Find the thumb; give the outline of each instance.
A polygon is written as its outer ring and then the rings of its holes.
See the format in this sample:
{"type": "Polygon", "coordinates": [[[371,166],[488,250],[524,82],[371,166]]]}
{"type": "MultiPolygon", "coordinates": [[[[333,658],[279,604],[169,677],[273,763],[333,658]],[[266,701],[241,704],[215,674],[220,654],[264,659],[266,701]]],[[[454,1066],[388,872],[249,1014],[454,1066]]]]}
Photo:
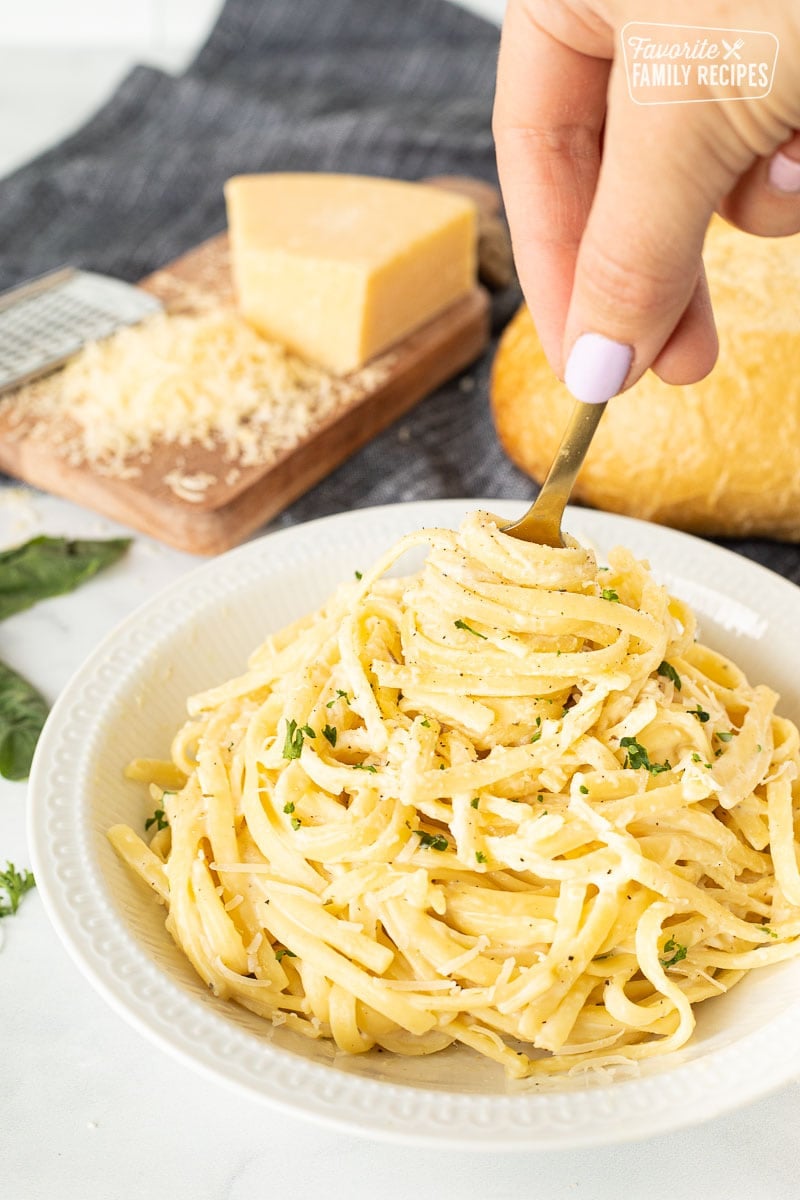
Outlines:
{"type": "Polygon", "coordinates": [[[728,169],[719,161],[708,162],[709,118],[696,112],[714,105],[637,106],[631,99],[616,64],[611,84],[602,163],[597,187],[578,254],[564,337],[565,384],[579,400],[602,403],[639,378],[670,341],[671,362],[685,380],[702,378],[714,361],[716,341],[710,308],[705,319],[680,322],[701,277],[701,255],[704,235],[717,202],[730,185],[728,169]]]}

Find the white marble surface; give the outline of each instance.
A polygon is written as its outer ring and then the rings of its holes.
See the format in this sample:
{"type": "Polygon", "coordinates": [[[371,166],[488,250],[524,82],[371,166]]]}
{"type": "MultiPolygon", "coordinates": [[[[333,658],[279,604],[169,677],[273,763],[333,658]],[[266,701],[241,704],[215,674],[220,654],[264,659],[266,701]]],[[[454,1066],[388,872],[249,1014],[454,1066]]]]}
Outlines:
{"type": "MultiPolygon", "coordinates": [[[[532,1196],[540,1200],[639,1200],[788,1200],[797,1196],[797,1130],[800,1124],[800,1085],[793,1086],[744,1110],[695,1129],[631,1145],[554,1154],[470,1155],[389,1146],[317,1128],[225,1091],[167,1057],[132,1030],[97,997],[63,952],[34,891],[0,930],[0,1057],[2,1112],[0,1123],[0,1195],[19,1200],[295,1200],[322,1196],[345,1199],[492,1200],[532,1196]]],[[[0,174],[25,161],[82,120],[137,58],[177,68],[203,36],[218,0],[147,0],[148,26],[117,20],[120,8],[88,0],[70,0],[67,23],[65,0],[38,0],[25,6],[2,5],[0,25],[0,174]],[[128,30],[127,42],[106,45],[95,22],[110,17],[113,8],[115,37],[128,30]],[[76,14],[91,12],[93,19],[79,38],[76,14]]],[[[51,600],[0,625],[0,657],[24,671],[51,700],[105,632],[153,592],[194,565],[195,560],[138,537],[127,559],[72,596],[51,600]]],[[[0,548],[42,532],[79,536],[111,536],[120,528],[62,501],[17,488],[0,490],[0,548]]],[[[26,786],[0,780],[0,863],[29,864],[25,835],[26,786]]],[[[464,0],[472,9],[499,17],[505,0],[464,0]]]]}
{"type": "MultiPolygon", "coordinates": [[[[256,1197],[339,1198],[499,1200],[534,1195],[540,1200],[614,1200],[645,1196],[650,1200],[788,1200],[797,1196],[797,1130],[800,1125],[800,1085],[795,1085],[744,1110],[697,1128],[641,1143],[563,1153],[466,1155],[438,1149],[404,1149],[318,1128],[231,1093],[173,1061],[131,1029],[96,996],[60,947],[35,892],[26,897],[17,916],[3,921],[4,945],[0,951],[0,1054],[3,1112],[0,1122],[0,1192],[18,1200],[252,1200],[256,1197]]],[[[127,559],[70,596],[54,599],[0,624],[0,656],[21,669],[52,699],[100,638],[130,610],[199,561],[137,536],[127,559]]],[[[111,536],[121,528],[65,502],[16,487],[0,490],[0,548],[42,532],[81,536],[111,536]]],[[[19,867],[29,863],[25,840],[26,785],[0,781],[0,864],[10,857],[19,867]]]]}

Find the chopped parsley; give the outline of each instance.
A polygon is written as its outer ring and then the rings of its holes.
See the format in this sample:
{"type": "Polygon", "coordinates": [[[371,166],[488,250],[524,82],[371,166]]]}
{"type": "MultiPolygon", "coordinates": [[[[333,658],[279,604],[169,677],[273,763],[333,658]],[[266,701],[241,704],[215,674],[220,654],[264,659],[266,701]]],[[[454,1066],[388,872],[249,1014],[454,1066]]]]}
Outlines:
{"type": "Polygon", "coordinates": [[[712,764],[708,762],[704,762],[701,755],[696,751],[692,753],[692,761],[699,764],[702,763],[705,768],[710,770],[712,768],[712,764]]]}
{"type": "Polygon", "coordinates": [[[718,731],[715,735],[719,740],[726,743],[731,741],[734,735],[731,731],[718,731]]]}
{"type": "Polygon", "coordinates": [[[444,835],[438,834],[430,834],[422,830],[419,829],[412,831],[420,837],[420,846],[438,851],[445,851],[449,849],[449,844],[447,839],[444,835]]]}
{"type": "Polygon", "coordinates": [[[648,752],[634,737],[622,737],[620,745],[626,752],[623,766],[635,769],[645,769],[650,773],[654,775],[671,770],[671,765],[667,759],[664,763],[651,763],[648,752]]]}
{"type": "Polygon", "coordinates": [[[589,791],[588,787],[584,785],[580,785],[579,789],[580,793],[585,795],[589,793],[589,791]]]}
{"type": "Polygon", "coordinates": [[[297,958],[296,954],[290,950],[285,948],[281,948],[275,951],[275,955],[276,961],[281,962],[284,957],[297,958]]]}
{"type": "Polygon", "coordinates": [[[475,629],[462,619],[460,618],[454,621],[455,627],[465,631],[475,636],[484,640],[487,640],[486,636],[475,629]]]}
{"type": "Polygon", "coordinates": [[[479,850],[475,852],[476,861],[481,864],[485,864],[487,860],[485,853],[479,850]]]}
{"type": "Polygon", "coordinates": [[[760,926],[761,931],[767,934],[774,939],[778,939],[778,935],[769,925],[763,924],[765,925],[760,926]]]}
{"type": "Polygon", "coordinates": [[[300,819],[296,817],[291,817],[291,823],[292,829],[296,831],[301,827],[301,823],[300,819]]]}
{"type": "Polygon", "coordinates": [[[350,704],[350,697],[348,693],[341,689],[337,689],[335,697],[328,702],[326,706],[328,708],[332,708],[339,698],[344,699],[345,703],[350,704]]]}
{"type": "Polygon", "coordinates": [[[165,816],[165,812],[163,808],[156,808],[153,815],[146,820],[144,825],[145,831],[149,831],[154,824],[158,831],[168,828],[169,823],[165,816]]]}
{"type": "Polygon", "coordinates": [[[761,753],[762,751],[762,746],[761,744],[757,744],[756,749],[758,753],[761,753]]]}
{"type": "Polygon", "coordinates": [[[359,570],[355,570],[354,573],[355,577],[357,581],[361,581],[363,578],[363,573],[359,570]]]}
{"type": "Polygon", "coordinates": [[[337,729],[334,727],[327,724],[322,729],[322,736],[329,742],[332,747],[336,747],[337,737],[337,729]]]}
{"type": "Polygon", "coordinates": [[[284,805],[283,812],[288,815],[294,813],[295,809],[295,805],[293,801],[289,801],[284,805]]]}
{"type": "Polygon", "coordinates": [[[541,739],[542,734],[541,730],[536,730],[532,735],[530,739],[530,744],[533,744],[537,742],[541,739]]]}
{"type": "Polygon", "coordinates": [[[673,966],[686,958],[688,946],[676,942],[674,937],[670,937],[663,947],[664,954],[670,957],[659,958],[659,961],[663,968],[668,968],[673,966]]]}
{"type": "Polygon", "coordinates": [[[282,755],[287,760],[299,759],[301,753],[305,736],[315,738],[315,733],[308,725],[298,726],[294,719],[286,721],[287,729],[282,755]]]}
{"type": "Polygon", "coordinates": [[[696,708],[687,710],[690,714],[695,716],[702,725],[708,722],[710,718],[710,714],[701,707],[699,702],[696,708]]]}
{"type": "Polygon", "coordinates": [[[620,603],[620,598],[616,590],[611,588],[603,588],[601,594],[602,599],[611,602],[620,603]]]}
{"type": "Polygon", "coordinates": [[[377,767],[373,765],[361,763],[359,764],[354,764],[352,769],[356,769],[368,771],[372,773],[377,773],[377,767]]]}
{"type": "Polygon", "coordinates": [[[427,717],[423,717],[421,721],[421,726],[426,728],[430,728],[430,723],[427,717]]]}
{"type": "Polygon", "coordinates": [[[657,669],[658,674],[670,680],[679,692],[682,688],[682,682],[680,677],[674,667],[665,660],[660,663],[657,669]]]}
{"type": "Polygon", "coordinates": [[[35,880],[32,872],[24,868],[21,874],[11,862],[7,861],[5,871],[0,872],[0,892],[4,891],[7,897],[7,902],[0,900],[0,918],[16,914],[22,897],[35,886],[35,880]]]}
{"type": "Polygon", "coordinates": [[[477,796],[471,799],[470,804],[473,809],[478,809],[479,805],[479,799],[481,799],[477,796]]]}

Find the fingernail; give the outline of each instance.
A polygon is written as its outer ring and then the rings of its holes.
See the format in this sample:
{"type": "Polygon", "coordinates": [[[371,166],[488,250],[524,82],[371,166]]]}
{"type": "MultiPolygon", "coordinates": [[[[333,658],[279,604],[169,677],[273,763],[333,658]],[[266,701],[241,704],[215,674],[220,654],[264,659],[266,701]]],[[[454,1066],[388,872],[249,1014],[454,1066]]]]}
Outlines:
{"type": "Polygon", "coordinates": [[[574,397],[586,403],[597,404],[606,402],[619,392],[630,369],[633,357],[633,348],[596,333],[586,333],[577,338],[569,355],[565,369],[564,382],[574,397]]]}
{"type": "Polygon", "coordinates": [[[768,178],[771,185],[778,190],[787,193],[800,193],[800,162],[790,158],[779,150],[772,158],[769,165],[768,178]]]}

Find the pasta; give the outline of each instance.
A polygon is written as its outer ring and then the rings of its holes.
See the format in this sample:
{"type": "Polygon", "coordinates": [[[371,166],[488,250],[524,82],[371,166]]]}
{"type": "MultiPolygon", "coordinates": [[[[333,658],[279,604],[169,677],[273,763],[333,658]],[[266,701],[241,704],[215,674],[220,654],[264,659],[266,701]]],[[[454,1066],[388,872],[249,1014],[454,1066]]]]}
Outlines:
{"type": "Polygon", "coordinates": [[[694,1005],[735,985],[750,969],[787,959],[800,949],[800,881],[796,841],[800,739],[793,723],[775,715],[776,693],[750,684],[736,665],[694,640],[695,618],[627,550],[613,550],[606,568],[572,539],[563,550],[530,545],[503,534],[492,515],[476,512],[456,532],[435,528],[404,538],[362,579],[343,585],[322,609],[265,640],[242,675],[189,700],[189,720],[174,738],[171,763],[138,759],[129,774],[146,781],[165,816],[149,845],[126,825],[108,832],[117,851],[168,907],[168,931],[214,993],[270,1020],[355,1055],[376,1046],[401,1054],[428,1054],[460,1042],[523,1078],[634,1062],[681,1047],[694,1031],[694,1005]],[[407,549],[428,545],[424,569],[404,579],[386,574],[407,549]]]}

